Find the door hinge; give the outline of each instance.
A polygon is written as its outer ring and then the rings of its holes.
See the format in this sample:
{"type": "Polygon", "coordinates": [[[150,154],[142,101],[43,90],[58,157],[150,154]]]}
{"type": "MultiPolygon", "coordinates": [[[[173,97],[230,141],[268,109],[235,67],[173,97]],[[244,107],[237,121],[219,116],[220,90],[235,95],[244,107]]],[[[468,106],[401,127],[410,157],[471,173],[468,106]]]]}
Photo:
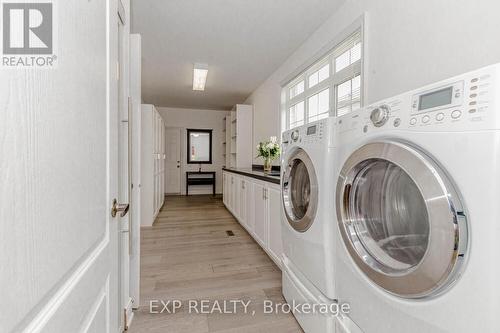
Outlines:
{"type": "Polygon", "coordinates": [[[129,328],[128,325],[127,310],[128,309],[124,309],[124,331],[128,331],[129,328]]]}

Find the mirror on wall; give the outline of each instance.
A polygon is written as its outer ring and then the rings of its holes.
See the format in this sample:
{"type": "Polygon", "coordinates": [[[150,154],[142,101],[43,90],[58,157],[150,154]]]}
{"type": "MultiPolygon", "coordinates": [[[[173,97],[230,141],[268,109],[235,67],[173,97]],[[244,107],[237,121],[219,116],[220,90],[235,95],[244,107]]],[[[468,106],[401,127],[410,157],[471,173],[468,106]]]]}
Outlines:
{"type": "Polygon", "coordinates": [[[212,164],[212,129],[187,129],[187,164],[212,164]]]}

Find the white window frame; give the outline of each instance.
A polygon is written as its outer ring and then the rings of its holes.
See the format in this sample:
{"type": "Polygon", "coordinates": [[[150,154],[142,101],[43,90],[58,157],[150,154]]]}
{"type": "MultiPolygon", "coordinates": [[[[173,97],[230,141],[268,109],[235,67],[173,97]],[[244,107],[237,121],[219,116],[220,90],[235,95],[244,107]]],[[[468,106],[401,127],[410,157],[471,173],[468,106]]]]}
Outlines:
{"type": "Polygon", "coordinates": [[[357,20],[347,29],[325,47],[318,54],[287,77],[281,84],[282,89],[281,100],[281,117],[282,131],[288,130],[290,123],[290,115],[289,111],[290,107],[304,100],[304,124],[309,123],[309,107],[308,98],[328,88],[329,90],[329,116],[335,116],[337,111],[336,108],[337,104],[336,87],[346,81],[360,74],[360,105],[363,106],[365,93],[364,88],[365,41],[364,34],[364,15],[357,20]],[[358,33],[361,44],[361,56],[359,60],[343,69],[335,74],[335,59],[339,54],[338,49],[346,40],[358,33]],[[309,76],[324,66],[328,61],[330,69],[329,77],[310,88],[308,80],[309,76]],[[290,88],[304,79],[304,91],[290,99],[290,88]]]}

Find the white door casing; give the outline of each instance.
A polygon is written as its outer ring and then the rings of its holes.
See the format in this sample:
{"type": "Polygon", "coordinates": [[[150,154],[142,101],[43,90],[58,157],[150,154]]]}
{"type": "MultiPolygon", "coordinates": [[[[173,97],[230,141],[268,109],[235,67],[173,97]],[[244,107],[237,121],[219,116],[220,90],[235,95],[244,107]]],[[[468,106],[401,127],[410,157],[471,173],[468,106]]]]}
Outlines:
{"type": "Polygon", "coordinates": [[[117,332],[119,328],[118,293],[117,287],[118,267],[118,219],[110,217],[111,202],[118,195],[118,127],[116,70],[117,48],[117,0],[103,1],[58,1],[54,14],[59,41],[57,69],[14,69],[3,71],[0,77],[0,202],[0,291],[5,305],[0,313],[0,332],[117,332]]]}
{"type": "Polygon", "coordinates": [[[131,122],[132,132],[132,187],[131,192],[132,196],[131,205],[131,212],[132,220],[130,226],[129,236],[131,241],[130,262],[130,296],[133,301],[133,307],[136,308],[140,305],[140,234],[141,212],[141,129],[141,36],[133,33],[130,37],[130,88],[131,116],[129,120],[131,122]]]}
{"type": "Polygon", "coordinates": [[[167,127],[165,135],[166,153],[166,162],[165,169],[166,167],[165,192],[168,194],[181,194],[181,129],[177,128],[167,127]]]}
{"type": "MultiPolygon", "coordinates": [[[[118,47],[119,79],[118,87],[119,127],[119,140],[118,144],[119,150],[119,189],[118,202],[122,204],[131,204],[131,146],[132,142],[131,137],[131,101],[129,96],[130,90],[130,45],[130,10],[128,2],[120,0],[119,5],[118,47]]],[[[120,292],[120,302],[122,311],[125,311],[121,319],[121,327],[127,328],[133,316],[129,282],[130,276],[130,254],[131,250],[130,237],[130,227],[132,220],[132,213],[128,213],[121,218],[120,237],[120,274],[119,278],[120,292]]]]}

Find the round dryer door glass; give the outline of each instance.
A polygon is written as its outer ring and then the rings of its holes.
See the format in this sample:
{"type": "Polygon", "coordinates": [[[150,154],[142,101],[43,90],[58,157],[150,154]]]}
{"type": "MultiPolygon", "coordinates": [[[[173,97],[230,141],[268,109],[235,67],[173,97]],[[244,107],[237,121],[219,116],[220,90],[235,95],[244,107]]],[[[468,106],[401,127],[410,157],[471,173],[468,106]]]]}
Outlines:
{"type": "Polygon", "coordinates": [[[302,219],[306,214],[307,210],[309,206],[310,199],[311,185],[307,169],[303,161],[296,159],[291,169],[290,173],[290,196],[291,208],[293,212],[293,216],[297,219],[302,219]]]}
{"type": "Polygon", "coordinates": [[[365,165],[355,177],[351,190],[350,196],[355,197],[355,201],[351,202],[352,207],[349,212],[349,220],[356,221],[355,230],[363,246],[371,257],[379,264],[386,266],[392,272],[403,272],[417,265],[423,258],[428,246],[429,230],[429,221],[425,202],[417,186],[404,170],[389,161],[375,159],[365,163],[365,165]]]}
{"type": "Polygon", "coordinates": [[[339,228],[346,249],[356,265],[376,284],[392,294],[407,298],[422,298],[442,292],[458,278],[467,252],[468,236],[466,216],[464,208],[453,184],[446,174],[432,158],[419,149],[403,142],[395,141],[380,141],[366,144],[353,152],[344,163],[338,179],[336,194],[336,205],[339,228]]]}
{"type": "Polygon", "coordinates": [[[312,162],[306,152],[302,149],[297,149],[291,153],[287,159],[283,176],[282,191],[283,203],[286,217],[290,225],[296,230],[302,232],[306,231],[313,224],[317,206],[318,193],[316,176],[312,162]]]}

